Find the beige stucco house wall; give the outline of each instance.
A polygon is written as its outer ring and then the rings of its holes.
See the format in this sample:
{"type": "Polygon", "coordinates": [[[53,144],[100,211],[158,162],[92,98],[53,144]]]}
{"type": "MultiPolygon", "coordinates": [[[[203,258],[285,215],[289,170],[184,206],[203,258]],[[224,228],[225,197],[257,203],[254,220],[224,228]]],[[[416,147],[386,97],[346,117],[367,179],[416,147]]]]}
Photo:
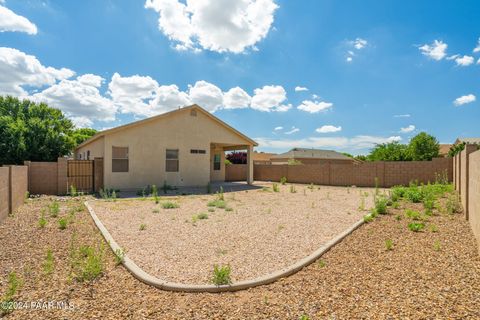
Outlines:
{"type": "MultiPolygon", "coordinates": [[[[126,125],[104,131],[97,134],[77,147],[75,154],[76,159],[85,159],[88,154],[91,161],[96,157],[104,158],[104,186],[110,188],[117,188],[123,190],[133,190],[154,184],[161,186],[165,182],[173,186],[205,186],[209,182],[225,180],[225,151],[244,149],[251,155],[257,143],[226,124],[219,119],[197,105],[193,105],[126,125]],[[128,148],[128,172],[112,172],[112,147],[128,148]],[[166,172],[166,149],[178,150],[178,172],[166,172]],[[220,158],[220,165],[214,168],[214,157],[220,158]]],[[[249,183],[253,182],[253,161],[250,161],[250,175],[247,179],[249,183]]]]}

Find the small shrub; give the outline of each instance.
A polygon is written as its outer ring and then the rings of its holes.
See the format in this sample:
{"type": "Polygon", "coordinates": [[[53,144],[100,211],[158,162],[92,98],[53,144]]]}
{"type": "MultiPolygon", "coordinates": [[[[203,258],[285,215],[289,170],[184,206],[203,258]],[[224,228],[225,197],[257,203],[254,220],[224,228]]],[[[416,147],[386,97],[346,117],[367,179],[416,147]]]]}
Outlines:
{"type": "Polygon", "coordinates": [[[113,202],[114,201],[115,202],[117,198],[117,195],[115,190],[113,190],[111,194],[111,198],[113,202]]]}
{"type": "Polygon", "coordinates": [[[225,201],[223,200],[215,199],[217,200],[213,200],[207,203],[207,206],[211,207],[224,208],[222,209],[226,208],[227,205],[225,201]]]}
{"type": "Polygon", "coordinates": [[[394,245],[392,240],[391,239],[387,239],[385,242],[385,247],[387,251],[392,250],[393,250],[393,245],[394,245]]]}
{"type": "Polygon", "coordinates": [[[67,227],[68,221],[64,218],[62,218],[58,220],[59,229],[62,230],[66,229],[67,227]]]}
{"type": "Polygon", "coordinates": [[[123,263],[125,258],[125,251],[123,249],[119,248],[115,250],[115,263],[117,266],[123,263]]]}
{"type": "Polygon", "coordinates": [[[17,277],[16,273],[12,271],[12,272],[9,273],[7,283],[7,289],[5,294],[0,302],[0,316],[2,317],[7,314],[13,311],[13,299],[16,294],[21,286],[21,280],[17,277]]]}
{"type": "Polygon", "coordinates": [[[71,185],[70,188],[70,196],[75,197],[78,195],[76,187],[73,185],[71,185]]]}
{"type": "Polygon", "coordinates": [[[433,247],[435,251],[440,251],[441,249],[441,245],[440,241],[436,240],[434,243],[433,247]]]}
{"type": "Polygon", "coordinates": [[[40,228],[44,228],[46,225],[47,224],[47,220],[45,218],[43,214],[42,215],[39,219],[38,224],[38,225],[40,228]]]}
{"type": "Polygon", "coordinates": [[[201,213],[197,215],[199,220],[209,219],[208,218],[208,214],[206,213],[201,213]]]}
{"type": "Polygon", "coordinates": [[[446,209],[447,213],[452,214],[456,213],[460,213],[462,210],[462,206],[459,200],[458,195],[454,194],[456,195],[449,195],[446,202],[446,209]]]}
{"type": "Polygon", "coordinates": [[[283,186],[284,185],[287,183],[287,179],[284,175],[282,178],[281,176],[280,182],[283,186]]]}
{"type": "Polygon", "coordinates": [[[54,259],[53,254],[51,249],[48,249],[47,254],[45,260],[43,264],[43,269],[45,274],[48,275],[52,274],[54,270],[54,259]]]}
{"type": "Polygon", "coordinates": [[[229,212],[233,211],[233,208],[231,207],[227,207],[226,206],[225,211],[229,212]]]}
{"type": "Polygon", "coordinates": [[[231,270],[230,266],[223,266],[219,267],[218,265],[214,265],[213,276],[212,281],[215,285],[219,286],[220,285],[227,285],[232,283],[230,275],[231,274],[231,270]]]}
{"type": "Polygon", "coordinates": [[[77,250],[73,250],[71,259],[72,259],[71,265],[72,264],[74,276],[77,281],[82,282],[87,281],[91,281],[102,275],[104,270],[103,249],[102,249],[97,252],[93,247],[87,246],[82,246],[77,250]]]}
{"type": "Polygon", "coordinates": [[[146,224],[144,224],[142,223],[139,228],[140,231],[146,230],[146,226],[147,228],[146,224]]]}
{"type": "Polygon", "coordinates": [[[279,192],[279,188],[278,184],[274,183],[273,182],[272,187],[273,191],[275,192],[279,192]]]}
{"type": "Polygon", "coordinates": [[[155,208],[151,211],[154,213],[158,213],[161,211],[157,208],[155,208]]]}
{"type": "Polygon", "coordinates": [[[438,232],[438,227],[436,225],[432,224],[429,226],[430,231],[434,233],[438,232]]]}
{"type": "Polygon", "coordinates": [[[262,190],[262,191],[266,192],[270,192],[271,190],[271,189],[267,187],[263,187],[262,190]]]}
{"type": "Polygon", "coordinates": [[[49,209],[51,217],[57,217],[59,213],[59,203],[55,200],[50,204],[49,209]]]}
{"type": "Polygon", "coordinates": [[[320,259],[318,263],[318,265],[320,268],[324,268],[326,266],[326,262],[322,259],[320,259]]]}
{"type": "Polygon", "coordinates": [[[418,203],[422,201],[422,194],[418,188],[416,187],[411,187],[407,189],[405,193],[405,198],[409,200],[410,202],[414,203],[418,203]]]}
{"type": "Polygon", "coordinates": [[[224,199],[224,190],[222,186],[220,186],[220,190],[218,195],[218,199],[223,201],[224,199]]]}
{"type": "Polygon", "coordinates": [[[160,205],[162,205],[162,208],[167,209],[172,209],[179,208],[179,205],[177,203],[169,201],[165,202],[164,202],[160,205]]]}
{"type": "Polygon", "coordinates": [[[212,207],[210,207],[209,209],[208,207],[208,212],[213,212],[216,210],[212,207]]]}
{"type": "Polygon", "coordinates": [[[410,230],[414,232],[419,232],[423,230],[425,226],[425,224],[423,223],[412,222],[408,224],[409,231],[410,230]]]}
{"type": "Polygon", "coordinates": [[[402,219],[402,216],[400,215],[396,215],[395,218],[398,222],[399,221],[402,219]]]}
{"type": "Polygon", "coordinates": [[[290,193],[296,193],[296,190],[294,185],[290,185],[290,193]]]}
{"type": "Polygon", "coordinates": [[[374,220],[374,216],[372,214],[368,214],[363,217],[364,222],[368,223],[373,221],[374,220]]]}
{"type": "Polygon", "coordinates": [[[359,210],[364,211],[365,211],[365,199],[363,195],[361,195],[360,203],[359,208],[359,210]]]}
{"type": "Polygon", "coordinates": [[[380,214],[387,214],[387,206],[388,200],[386,197],[380,196],[375,198],[375,208],[377,213],[380,214]]]}
{"type": "Polygon", "coordinates": [[[420,212],[414,210],[408,209],[405,211],[405,215],[409,218],[413,220],[420,220],[421,215],[420,212]]]}
{"type": "Polygon", "coordinates": [[[399,209],[400,207],[400,203],[396,201],[392,203],[392,208],[395,209],[399,209]]]}
{"type": "Polygon", "coordinates": [[[159,203],[158,190],[156,185],[152,185],[152,194],[154,198],[155,203],[157,204],[159,203]]]}
{"type": "Polygon", "coordinates": [[[25,204],[30,197],[30,195],[29,191],[26,191],[24,195],[24,202],[25,204]]]}

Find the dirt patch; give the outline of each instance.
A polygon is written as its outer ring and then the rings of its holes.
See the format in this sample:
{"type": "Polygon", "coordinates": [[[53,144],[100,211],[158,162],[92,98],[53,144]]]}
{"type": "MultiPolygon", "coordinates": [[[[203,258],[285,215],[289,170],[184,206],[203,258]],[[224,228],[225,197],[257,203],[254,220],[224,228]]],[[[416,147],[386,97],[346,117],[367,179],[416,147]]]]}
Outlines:
{"type": "Polygon", "coordinates": [[[223,195],[224,201],[215,207],[211,206],[218,199],[219,195],[188,196],[163,198],[158,205],[152,200],[119,200],[115,202],[95,201],[90,203],[100,219],[115,239],[125,250],[130,258],[145,271],[161,279],[175,282],[193,284],[211,284],[214,265],[230,265],[233,282],[257,278],[289,266],[312,253],[322,245],[361,219],[365,212],[359,209],[363,200],[365,209],[373,205],[373,189],[294,185],[278,185],[278,192],[274,191],[272,185],[268,184],[264,189],[227,193],[223,195]],[[164,209],[167,203],[178,204],[178,208],[164,209]]]}
{"type": "MultiPolygon", "coordinates": [[[[79,244],[106,245],[86,211],[76,213],[75,220],[64,230],[59,230],[54,219],[50,218],[45,229],[37,228],[40,211],[50,203],[50,199],[37,199],[20,208],[14,217],[9,217],[0,226],[0,297],[5,293],[8,273],[15,270],[23,284],[14,297],[15,301],[53,300],[72,302],[73,310],[15,310],[5,319],[246,319],[297,319],[302,315],[308,315],[312,319],[395,319],[399,318],[424,319],[480,319],[480,313],[480,258],[476,241],[464,216],[460,214],[432,216],[423,232],[414,233],[408,230],[409,219],[404,217],[405,205],[399,209],[391,209],[389,214],[361,227],[328,252],[318,261],[294,275],[269,285],[233,293],[209,294],[194,294],[165,292],[139,282],[121,266],[115,266],[112,253],[105,253],[105,273],[94,281],[79,282],[70,278],[69,250],[71,236],[76,232],[79,244]],[[44,276],[43,269],[46,250],[54,249],[55,267],[52,275],[44,276]],[[385,242],[388,238],[393,241],[393,250],[386,250],[385,242]],[[438,232],[432,232],[428,225],[436,225],[438,232]],[[395,219],[398,214],[402,220],[395,219]]],[[[63,207],[71,205],[70,201],[60,205],[62,214],[68,214],[63,207]]],[[[409,208],[420,210],[422,205],[408,204],[409,208]]]]}

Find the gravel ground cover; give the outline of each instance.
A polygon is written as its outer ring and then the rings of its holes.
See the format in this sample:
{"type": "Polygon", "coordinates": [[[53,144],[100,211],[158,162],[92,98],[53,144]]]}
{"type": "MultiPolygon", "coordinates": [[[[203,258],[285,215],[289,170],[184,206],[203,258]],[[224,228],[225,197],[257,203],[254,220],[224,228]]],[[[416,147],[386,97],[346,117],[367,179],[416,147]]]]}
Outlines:
{"type": "Polygon", "coordinates": [[[117,242],[142,269],[158,278],[174,282],[193,284],[211,284],[214,266],[230,266],[232,282],[256,278],[289,266],[312,253],[321,246],[362,218],[365,212],[358,207],[368,208],[372,206],[374,189],[318,186],[257,184],[261,189],[226,193],[160,198],[157,204],[153,199],[108,201],[98,200],[90,203],[97,215],[117,242]],[[175,204],[178,208],[164,208],[167,203],[175,204]],[[221,205],[211,206],[216,201],[221,205]]]}
{"type": "Polygon", "coordinates": [[[410,231],[407,226],[413,221],[405,215],[406,209],[423,210],[422,205],[401,202],[398,208],[389,208],[387,215],[380,215],[372,222],[362,226],[324,255],[315,263],[295,274],[272,284],[234,293],[208,294],[194,294],[165,292],[139,282],[120,265],[116,265],[114,255],[107,249],[103,255],[103,270],[95,279],[81,281],[77,279],[79,273],[74,271],[71,252],[87,244],[100,252],[107,246],[88,215],[81,205],[81,199],[57,200],[60,204],[58,217],[52,217],[47,209],[55,198],[44,197],[30,200],[17,213],[0,224],[0,299],[4,299],[10,288],[9,275],[14,272],[20,284],[11,297],[12,302],[53,301],[72,303],[73,309],[19,309],[5,315],[5,319],[297,319],[304,315],[311,319],[480,319],[480,258],[476,241],[463,214],[440,214],[429,217],[424,230],[417,232],[410,231]],[[59,229],[58,220],[63,217],[70,219],[65,230],[59,229]],[[53,265],[49,273],[47,254],[52,249],[53,265]],[[43,229],[38,226],[43,211],[47,223],[43,229]],[[387,250],[386,240],[391,240],[391,250],[387,250]]]}

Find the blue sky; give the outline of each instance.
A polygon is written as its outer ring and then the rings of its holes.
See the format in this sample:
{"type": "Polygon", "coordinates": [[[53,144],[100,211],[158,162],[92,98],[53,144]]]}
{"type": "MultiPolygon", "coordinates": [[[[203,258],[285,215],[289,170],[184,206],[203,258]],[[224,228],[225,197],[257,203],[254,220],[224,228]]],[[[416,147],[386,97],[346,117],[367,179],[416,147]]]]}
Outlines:
{"type": "Polygon", "coordinates": [[[0,0],[0,94],[9,94],[46,102],[61,109],[80,126],[91,126],[100,130],[174,109],[183,104],[197,103],[260,143],[259,150],[281,152],[295,146],[333,149],[357,154],[366,153],[376,143],[397,140],[404,142],[420,131],[428,131],[444,143],[453,142],[457,136],[480,136],[480,62],[480,3],[476,1],[396,1],[390,0],[342,1],[230,0],[66,1],[0,0]]]}

